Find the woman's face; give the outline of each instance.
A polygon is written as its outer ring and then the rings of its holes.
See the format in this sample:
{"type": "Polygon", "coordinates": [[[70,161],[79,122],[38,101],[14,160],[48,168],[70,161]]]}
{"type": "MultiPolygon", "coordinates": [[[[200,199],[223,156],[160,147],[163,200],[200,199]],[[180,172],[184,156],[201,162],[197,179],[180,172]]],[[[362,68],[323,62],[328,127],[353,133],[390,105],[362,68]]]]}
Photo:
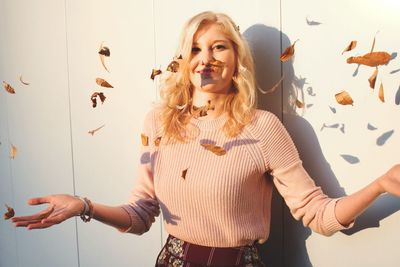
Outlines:
{"type": "Polygon", "coordinates": [[[190,80],[195,89],[205,92],[214,93],[227,94],[232,85],[232,80],[236,67],[236,56],[232,42],[227,38],[222,30],[222,26],[215,24],[205,24],[199,28],[193,38],[192,51],[190,61],[190,80]]]}

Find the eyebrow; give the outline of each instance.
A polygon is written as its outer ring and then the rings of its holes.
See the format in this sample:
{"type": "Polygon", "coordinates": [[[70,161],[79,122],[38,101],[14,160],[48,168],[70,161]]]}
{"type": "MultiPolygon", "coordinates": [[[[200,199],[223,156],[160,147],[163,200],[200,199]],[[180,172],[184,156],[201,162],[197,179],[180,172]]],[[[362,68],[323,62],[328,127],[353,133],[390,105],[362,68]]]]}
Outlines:
{"type": "MultiPolygon", "coordinates": [[[[214,40],[213,43],[221,42],[228,43],[228,40],[214,40]]],[[[198,43],[196,42],[194,42],[193,45],[198,45],[198,43]]]]}

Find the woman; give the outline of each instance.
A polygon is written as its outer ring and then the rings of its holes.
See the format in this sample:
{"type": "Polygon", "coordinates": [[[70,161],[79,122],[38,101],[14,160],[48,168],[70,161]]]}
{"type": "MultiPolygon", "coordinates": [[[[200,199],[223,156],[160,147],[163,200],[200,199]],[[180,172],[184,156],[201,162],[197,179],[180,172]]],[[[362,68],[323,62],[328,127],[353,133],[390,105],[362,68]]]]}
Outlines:
{"type": "Polygon", "coordinates": [[[30,199],[29,204],[34,205],[48,203],[50,207],[37,214],[12,219],[15,224],[30,229],[46,228],[75,216],[80,216],[86,222],[92,218],[117,228],[121,231],[142,234],[148,230],[161,208],[169,237],[156,262],[156,266],[263,266],[255,246],[256,241],[262,243],[268,238],[270,221],[272,182],[284,198],[294,217],[318,233],[330,235],[339,230],[351,227],[356,217],[361,213],[381,194],[387,192],[400,196],[400,164],[394,167],[360,191],[339,199],[332,199],[323,194],[303,168],[296,149],[285,128],[273,114],[255,108],[255,88],[253,60],[249,49],[233,21],[227,15],[205,11],[191,18],[183,29],[174,67],[163,79],[160,105],[147,114],[142,136],[142,153],[139,179],[128,204],[114,207],[104,205],[69,195],[54,195],[30,199]],[[264,173],[270,173],[274,179],[265,178],[264,173]]]}

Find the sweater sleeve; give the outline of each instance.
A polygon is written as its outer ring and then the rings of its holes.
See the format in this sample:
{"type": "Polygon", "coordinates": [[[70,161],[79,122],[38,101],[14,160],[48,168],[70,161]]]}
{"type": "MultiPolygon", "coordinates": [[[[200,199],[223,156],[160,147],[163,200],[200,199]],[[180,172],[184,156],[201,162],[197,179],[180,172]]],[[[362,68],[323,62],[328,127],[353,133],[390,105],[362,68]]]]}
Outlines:
{"type": "Polygon", "coordinates": [[[303,167],[302,162],[299,157],[298,152],[290,136],[285,128],[278,118],[271,113],[267,113],[262,121],[264,132],[261,142],[262,150],[264,157],[266,169],[272,174],[275,186],[284,199],[289,208],[291,213],[295,219],[303,221],[304,226],[310,227],[314,231],[324,235],[329,236],[340,230],[350,228],[353,224],[346,227],[342,225],[337,221],[335,213],[335,206],[339,198],[335,199],[330,198],[322,192],[321,188],[317,186],[303,167]]]}
{"type": "Polygon", "coordinates": [[[153,170],[156,153],[155,148],[156,129],[155,124],[155,112],[153,110],[146,114],[142,134],[140,138],[142,138],[140,162],[138,168],[138,178],[128,203],[121,206],[130,216],[131,220],[131,226],[127,229],[118,229],[123,232],[128,232],[140,235],[148,231],[155,220],[155,217],[160,214],[159,204],[155,195],[153,170]]]}

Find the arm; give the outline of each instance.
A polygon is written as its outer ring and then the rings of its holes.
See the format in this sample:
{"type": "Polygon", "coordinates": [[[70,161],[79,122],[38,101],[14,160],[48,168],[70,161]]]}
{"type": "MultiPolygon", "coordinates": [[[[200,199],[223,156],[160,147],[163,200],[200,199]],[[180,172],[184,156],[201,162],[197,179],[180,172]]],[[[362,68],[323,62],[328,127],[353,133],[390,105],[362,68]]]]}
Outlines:
{"type": "Polygon", "coordinates": [[[336,216],[339,222],[344,225],[348,225],[382,194],[387,192],[400,197],[400,165],[396,165],[387,172],[365,187],[359,191],[348,196],[342,198],[337,202],[335,210],[336,216]]]}

